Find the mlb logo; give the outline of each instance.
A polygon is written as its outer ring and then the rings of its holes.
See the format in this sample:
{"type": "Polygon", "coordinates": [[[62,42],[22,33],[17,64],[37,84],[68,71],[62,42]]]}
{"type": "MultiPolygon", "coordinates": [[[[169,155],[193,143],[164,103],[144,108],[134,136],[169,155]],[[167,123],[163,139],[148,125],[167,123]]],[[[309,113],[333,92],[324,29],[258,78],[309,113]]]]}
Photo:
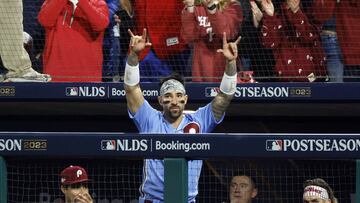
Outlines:
{"type": "Polygon", "coordinates": [[[266,140],[266,150],[269,151],[282,151],[283,149],[283,141],[281,140],[266,140]]]}
{"type": "Polygon", "coordinates": [[[78,87],[66,87],[66,96],[78,96],[79,90],[78,92],[78,87]]]}
{"type": "Polygon", "coordinates": [[[101,143],[101,150],[109,151],[117,149],[115,148],[116,144],[116,141],[114,140],[102,140],[101,143]]]}
{"type": "Polygon", "coordinates": [[[218,87],[206,87],[205,90],[205,96],[208,97],[213,97],[218,96],[216,95],[220,92],[220,88],[218,87]]]}

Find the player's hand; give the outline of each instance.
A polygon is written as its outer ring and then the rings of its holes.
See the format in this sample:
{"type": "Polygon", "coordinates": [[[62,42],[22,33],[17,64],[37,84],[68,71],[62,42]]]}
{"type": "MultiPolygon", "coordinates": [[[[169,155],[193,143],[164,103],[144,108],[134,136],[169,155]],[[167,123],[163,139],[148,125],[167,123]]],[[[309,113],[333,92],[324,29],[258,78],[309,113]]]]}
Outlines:
{"type": "Polygon", "coordinates": [[[147,47],[153,45],[149,42],[148,41],[147,36],[147,32],[145,28],[144,28],[142,36],[134,35],[130,29],[128,29],[128,33],[130,34],[131,38],[129,46],[131,51],[134,53],[138,54],[147,47]]]}
{"type": "Polygon", "coordinates": [[[239,43],[241,39],[241,36],[239,36],[235,42],[232,42],[228,43],[227,40],[226,34],[224,31],[223,36],[223,47],[222,49],[218,49],[217,52],[222,53],[223,53],[224,57],[230,62],[236,60],[236,59],[238,56],[238,51],[237,46],[239,43]]]}
{"type": "Polygon", "coordinates": [[[274,15],[274,6],[271,0],[262,0],[261,3],[263,9],[267,15],[272,16],[274,15]]]}
{"type": "Polygon", "coordinates": [[[88,192],[84,192],[86,193],[79,193],[74,199],[75,201],[73,202],[80,203],[93,203],[93,199],[92,198],[88,192]]]}

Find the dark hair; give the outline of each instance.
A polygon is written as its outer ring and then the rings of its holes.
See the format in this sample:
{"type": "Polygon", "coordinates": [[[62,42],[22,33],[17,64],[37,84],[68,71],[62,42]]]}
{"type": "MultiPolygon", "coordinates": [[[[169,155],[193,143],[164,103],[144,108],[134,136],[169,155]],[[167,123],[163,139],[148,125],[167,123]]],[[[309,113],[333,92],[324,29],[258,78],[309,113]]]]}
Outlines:
{"type": "Polygon", "coordinates": [[[162,84],[167,81],[173,79],[178,81],[184,85],[185,88],[185,84],[184,77],[178,73],[175,72],[170,75],[162,79],[161,80],[159,86],[159,88],[161,88],[162,84]]]}
{"type": "Polygon", "coordinates": [[[311,185],[318,186],[323,188],[327,190],[329,197],[332,203],[336,203],[338,202],[336,198],[332,189],[326,181],[320,178],[314,178],[316,179],[312,179],[306,180],[303,184],[303,188],[304,188],[311,185]]]}
{"type": "Polygon", "coordinates": [[[237,176],[241,176],[248,177],[251,183],[253,188],[257,188],[256,183],[256,181],[254,177],[248,174],[244,174],[240,173],[238,174],[236,174],[231,177],[230,184],[231,184],[232,179],[237,176]]]}

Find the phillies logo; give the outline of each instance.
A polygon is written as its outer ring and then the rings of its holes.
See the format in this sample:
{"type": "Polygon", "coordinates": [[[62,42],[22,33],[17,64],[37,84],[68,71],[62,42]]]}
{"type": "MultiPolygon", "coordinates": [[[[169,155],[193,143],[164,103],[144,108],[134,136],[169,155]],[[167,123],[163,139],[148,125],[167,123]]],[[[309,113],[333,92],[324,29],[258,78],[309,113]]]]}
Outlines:
{"type": "Polygon", "coordinates": [[[198,123],[194,122],[192,122],[188,123],[183,129],[183,132],[187,134],[195,134],[200,133],[200,125],[198,123]]]}

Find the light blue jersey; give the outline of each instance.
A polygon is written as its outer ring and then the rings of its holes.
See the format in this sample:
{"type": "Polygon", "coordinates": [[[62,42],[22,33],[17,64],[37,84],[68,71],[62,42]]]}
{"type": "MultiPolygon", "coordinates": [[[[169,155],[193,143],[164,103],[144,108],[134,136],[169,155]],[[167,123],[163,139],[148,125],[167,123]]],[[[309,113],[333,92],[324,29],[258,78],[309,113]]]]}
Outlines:
{"type": "MultiPolygon", "coordinates": [[[[129,116],[133,119],[140,133],[159,133],[163,134],[192,133],[208,133],[212,131],[216,125],[222,121],[224,116],[218,121],[216,121],[212,111],[210,103],[204,107],[200,108],[195,112],[190,114],[185,114],[181,123],[176,130],[170,123],[166,121],[161,112],[151,107],[149,103],[145,100],[144,102],[134,116],[129,111],[129,116]]],[[[160,203],[164,201],[164,164],[163,160],[155,159],[145,159],[143,169],[143,182],[140,188],[141,197],[140,198],[140,203],[144,200],[150,200],[154,203],[160,203]]],[[[195,201],[195,198],[198,193],[198,185],[202,164],[202,160],[192,160],[188,162],[188,198],[189,202],[195,201]]]]}

